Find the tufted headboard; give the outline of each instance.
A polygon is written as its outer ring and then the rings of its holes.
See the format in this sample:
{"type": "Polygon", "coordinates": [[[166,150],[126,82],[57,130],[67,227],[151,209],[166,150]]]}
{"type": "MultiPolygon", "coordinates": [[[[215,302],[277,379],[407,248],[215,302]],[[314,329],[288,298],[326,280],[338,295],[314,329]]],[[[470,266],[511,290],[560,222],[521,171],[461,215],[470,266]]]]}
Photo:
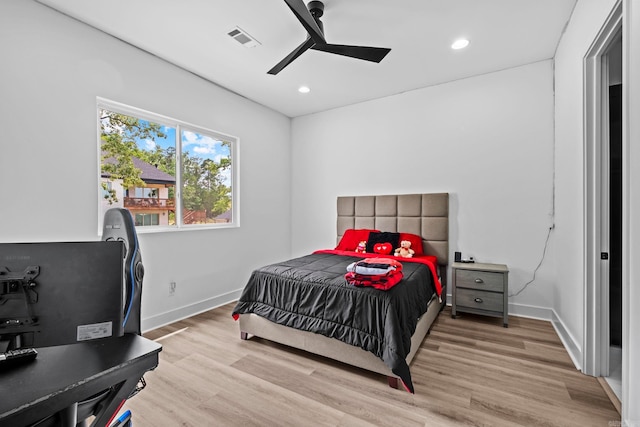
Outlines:
{"type": "Polygon", "coordinates": [[[345,230],[352,228],[357,229],[365,228],[391,232],[406,232],[422,236],[423,248],[425,254],[437,256],[439,266],[447,266],[449,253],[449,193],[430,193],[422,194],[364,196],[340,196],[337,200],[337,240],[339,242],[345,230]]]}

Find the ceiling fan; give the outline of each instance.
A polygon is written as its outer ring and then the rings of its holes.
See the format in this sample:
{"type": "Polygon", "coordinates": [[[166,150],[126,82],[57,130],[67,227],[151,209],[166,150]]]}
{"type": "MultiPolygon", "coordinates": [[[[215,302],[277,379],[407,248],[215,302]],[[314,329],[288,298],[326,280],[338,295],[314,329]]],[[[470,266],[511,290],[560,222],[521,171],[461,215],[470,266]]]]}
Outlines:
{"type": "Polygon", "coordinates": [[[350,57],[378,63],[389,53],[391,49],[374,47],[328,44],[324,36],[324,29],[323,24],[320,20],[324,11],[324,4],[320,1],[310,1],[306,7],[302,0],[284,0],[307,31],[308,35],[307,39],[295,49],[286,57],[271,69],[268,74],[276,75],[305,51],[311,49],[350,57]]]}

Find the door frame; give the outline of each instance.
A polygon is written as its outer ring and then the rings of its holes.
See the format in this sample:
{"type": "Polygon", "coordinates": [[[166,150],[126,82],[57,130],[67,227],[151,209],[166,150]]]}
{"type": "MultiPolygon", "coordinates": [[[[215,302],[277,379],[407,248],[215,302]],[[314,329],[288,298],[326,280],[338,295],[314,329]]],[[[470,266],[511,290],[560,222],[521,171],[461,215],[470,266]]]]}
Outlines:
{"type": "Polygon", "coordinates": [[[609,92],[608,53],[612,45],[622,34],[622,1],[618,0],[584,58],[584,193],[584,233],[585,245],[584,249],[585,283],[584,306],[585,310],[583,360],[583,373],[595,376],[607,376],[609,368],[609,263],[600,259],[601,252],[609,252],[608,229],[609,220],[608,185],[609,132],[608,101],[609,92]]]}

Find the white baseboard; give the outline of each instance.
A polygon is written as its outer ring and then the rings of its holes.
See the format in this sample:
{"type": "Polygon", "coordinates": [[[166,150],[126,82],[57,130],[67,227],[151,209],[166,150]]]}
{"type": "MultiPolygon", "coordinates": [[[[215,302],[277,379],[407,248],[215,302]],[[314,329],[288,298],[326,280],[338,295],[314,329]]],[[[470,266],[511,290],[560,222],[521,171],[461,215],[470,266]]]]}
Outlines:
{"type": "MultiPolygon", "coordinates": [[[[509,303],[509,315],[514,316],[523,317],[541,320],[550,321],[553,319],[553,310],[550,308],[509,303]]],[[[452,306],[452,295],[447,293],[446,302],[447,300],[447,305],[452,306]]]]}
{"type": "MultiPolygon", "coordinates": [[[[582,353],[581,346],[576,340],[566,327],[564,323],[557,314],[554,309],[550,308],[509,303],[509,316],[523,317],[547,321],[551,323],[568,353],[577,370],[582,371],[582,353]]],[[[447,304],[451,306],[451,294],[447,295],[447,304]]]]}
{"type": "Polygon", "coordinates": [[[234,291],[192,304],[188,305],[156,315],[141,319],[141,327],[143,333],[184,319],[229,303],[238,300],[242,291],[242,289],[234,291]]]}
{"type": "Polygon", "coordinates": [[[553,310],[549,308],[545,307],[534,306],[519,304],[509,303],[509,315],[548,321],[551,321],[553,317],[553,310]]]}
{"type": "Polygon", "coordinates": [[[582,353],[580,344],[576,341],[554,309],[542,307],[530,306],[518,304],[509,304],[509,315],[532,318],[541,320],[550,321],[555,330],[568,353],[576,369],[582,371],[582,353]]]}
{"type": "Polygon", "coordinates": [[[552,324],[574,364],[577,370],[582,371],[582,362],[583,358],[581,346],[575,339],[566,327],[564,323],[554,310],[552,310],[553,313],[552,324]]]}

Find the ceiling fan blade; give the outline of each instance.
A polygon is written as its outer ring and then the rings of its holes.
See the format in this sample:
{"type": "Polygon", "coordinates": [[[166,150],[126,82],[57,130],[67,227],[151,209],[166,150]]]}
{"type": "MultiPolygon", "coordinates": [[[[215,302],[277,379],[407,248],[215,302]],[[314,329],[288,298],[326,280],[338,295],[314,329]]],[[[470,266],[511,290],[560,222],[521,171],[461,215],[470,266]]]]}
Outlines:
{"type": "Polygon", "coordinates": [[[307,8],[302,0],[285,0],[286,3],[300,22],[304,27],[312,40],[316,43],[325,43],[325,40],[323,32],[307,8]]]}
{"type": "Polygon", "coordinates": [[[340,45],[322,43],[311,46],[311,49],[327,52],[360,59],[378,63],[391,51],[391,49],[375,47],[360,46],[340,45]]]}
{"type": "Polygon", "coordinates": [[[306,40],[295,49],[286,57],[282,60],[270,70],[266,73],[273,75],[277,74],[288,65],[292,62],[304,52],[310,48],[314,47],[315,42],[311,38],[307,38],[306,40]]]}

